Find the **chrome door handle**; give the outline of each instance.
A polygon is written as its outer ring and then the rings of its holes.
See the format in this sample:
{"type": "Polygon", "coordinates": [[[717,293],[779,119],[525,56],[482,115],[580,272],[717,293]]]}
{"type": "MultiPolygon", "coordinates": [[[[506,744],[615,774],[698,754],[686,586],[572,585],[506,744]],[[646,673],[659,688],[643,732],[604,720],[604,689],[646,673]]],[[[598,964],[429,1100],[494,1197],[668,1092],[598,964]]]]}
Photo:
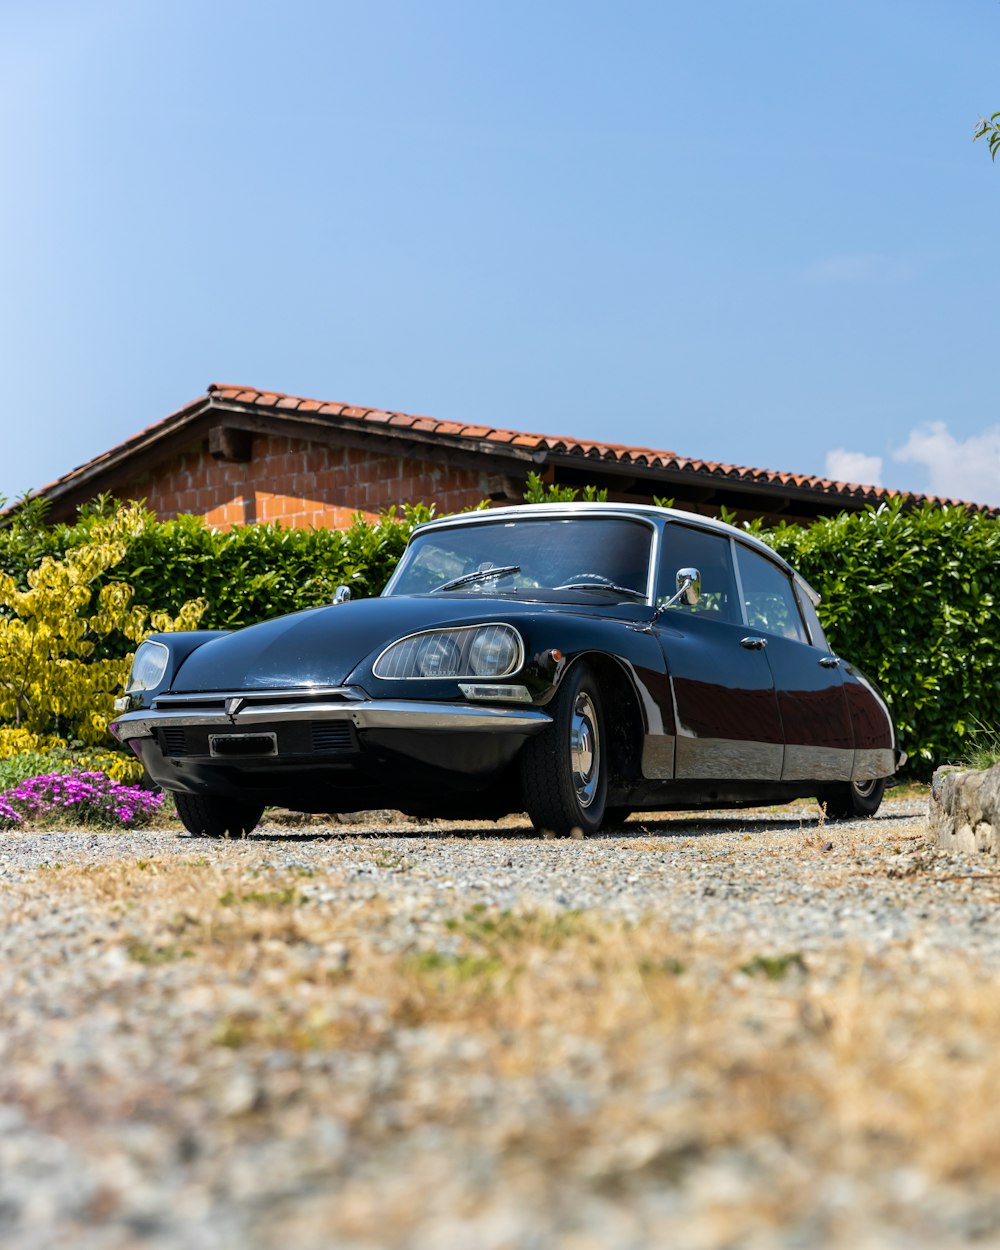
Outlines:
{"type": "Polygon", "coordinates": [[[837,667],[841,662],[840,658],[832,655],[822,657],[818,662],[820,666],[831,669],[837,667]]]}
{"type": "Polygon", "coordinates": [[[752,636],[748,636],[741,639],[739,645],[745,649],[752,650],[760,650],[766,647],[768,641],[764,638],[752,636]]]}

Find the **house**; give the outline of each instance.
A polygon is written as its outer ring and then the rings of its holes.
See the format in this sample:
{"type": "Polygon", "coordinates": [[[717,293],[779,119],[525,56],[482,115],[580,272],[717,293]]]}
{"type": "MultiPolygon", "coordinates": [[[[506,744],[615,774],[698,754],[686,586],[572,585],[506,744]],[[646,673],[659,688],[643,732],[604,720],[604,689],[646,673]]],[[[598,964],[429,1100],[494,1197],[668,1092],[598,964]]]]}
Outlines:
{"type": "MultiPolygon", "coordinates": [[[[439,515],[488,500],[499,502],[520,501],[530,471],[554,484],[605,488],[611,501],[651,502],[655,496],[697,513],[717,514],[723,506],[742,519],[760,517],[801,522],[882,502],[898,492],[784,472],[708,462],[664,451],[440,420],[215,383],[201,397],[36,492],[50,501],[50,520],[71,520],[78,506],[104,492],[121,499],[142,499],[162,519],[193,512],[218,527],[276,521],[295,526],[345,527],[357,511],[372,517],[396,504],[421,501],[435,504],[439,515]]],[[[915,504],[928,497],[909,495],[915,504]]]]}

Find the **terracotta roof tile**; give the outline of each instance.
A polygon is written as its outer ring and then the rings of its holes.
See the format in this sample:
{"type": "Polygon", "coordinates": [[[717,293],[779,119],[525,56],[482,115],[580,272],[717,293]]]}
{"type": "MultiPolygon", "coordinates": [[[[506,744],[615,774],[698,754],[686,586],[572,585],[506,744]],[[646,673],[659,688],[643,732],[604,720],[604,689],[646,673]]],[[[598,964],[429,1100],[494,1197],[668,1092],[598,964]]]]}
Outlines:
{"type": "Polygon", "coordinates": [[[118,462],[136,448],[169,434],[186,421],[205,413],[208,406],[232,404],[270,410],[280,414],[335,418],[339,420],[437,435],[453,443],[466,440],[472,449],[485,443],[513,447],[534,452],[564,457],[591,460],[737,480],[876,502],[906,493],[916,501],[928,498],[942,504],[963,502],[871,486],[839,482],[815,476],[713,462],[681,456],[672,451],[599,442],[582,442],[562,437],[436,419],[432,417],[353,406],[227,384],[213,383],[204,396],[171,414],[37,492],[42,495],[73,484],[80,477],[90,478],[109,462],[118,462]]]}

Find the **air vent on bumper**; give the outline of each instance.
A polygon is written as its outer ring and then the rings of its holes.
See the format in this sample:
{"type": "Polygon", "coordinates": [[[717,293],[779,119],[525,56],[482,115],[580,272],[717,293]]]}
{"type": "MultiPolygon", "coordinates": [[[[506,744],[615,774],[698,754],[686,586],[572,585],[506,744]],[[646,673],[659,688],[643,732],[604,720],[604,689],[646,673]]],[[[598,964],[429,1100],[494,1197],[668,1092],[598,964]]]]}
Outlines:
{"type": "Polygon", "coordinates": [[[187,754],[187,732],[185,728],[179,727],[160,729],[160,744],[164,754],[169,757],[179,757],[187,754]]]}
{"type": "Polygon", "coordinates": [[[353,724],[347,721],[328,721],[324,722],[314,722],[311,727],[312,748],[314,752],[348,751],[356,749],[356,742],[353,724]]]}

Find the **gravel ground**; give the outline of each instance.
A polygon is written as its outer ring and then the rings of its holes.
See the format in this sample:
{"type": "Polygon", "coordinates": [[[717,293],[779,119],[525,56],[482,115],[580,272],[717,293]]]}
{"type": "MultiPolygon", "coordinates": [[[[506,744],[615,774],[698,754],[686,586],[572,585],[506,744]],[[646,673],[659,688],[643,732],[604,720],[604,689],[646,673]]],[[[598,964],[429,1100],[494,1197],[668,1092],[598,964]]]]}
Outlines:
{"type": "MultiPolygon", "coordinates": [[[[935,1154],[916,1142],[913,1123],[851,1135],[840,1125],[835,1156],[820,1145],[823,1101],[774,1123],[758,1107],[741,1125],[739,1056],[757,1043],[773,1055],[807,1034],[829,1004],[903,994],[905,1014],[959,980],[980,992],[1000,970],[995,861],[939,853],[925,846],[924,803],[896,799],[873,821],[825,825],[804,807],[638,819],[592,841],[544,841],[515,819],[484,825],[414,823],[386,813],[354,825],[265,826],[243,843],[192,839],[168,829],[113,835],[84,831],[7,833],[0,878],[0,1243],[6,1250],[254,1247],[520,1250],[661,1247],[910,1247],[1000,1243],[999,1159],[989,1133],[935,1154]],[[635,1002],[615,999],[614,967],[568,980],[550,1022],[522,1003],[520,1018],[476,989],[493,965],[461,955],[463,940],[494,941],[494,929],[478,921],[504,912],[555,917],[538,928],[537,984],[565,949],[558,925],[598,924],[622,938],[635,925],[675,971],[680,1000],[637,994],[656,1009],[659,1033],[620,1035],[635,1002]],[[443,966],[461,1011],[422,985],[443,966]],[[689,1029],[688,1061],[669,1051],[689,1029]]],[[[978,1023],[944,1057],[990,1080],[992,1004],[975,998],[978,1023]]],[[[877,1090],[836,1095],[862,1121],[877,1090]]],[[[572,958],[606,940],[583,931],[572,958]]],[[[943,1141],[927,1105],[928,1132],[943,1141]]]]}

